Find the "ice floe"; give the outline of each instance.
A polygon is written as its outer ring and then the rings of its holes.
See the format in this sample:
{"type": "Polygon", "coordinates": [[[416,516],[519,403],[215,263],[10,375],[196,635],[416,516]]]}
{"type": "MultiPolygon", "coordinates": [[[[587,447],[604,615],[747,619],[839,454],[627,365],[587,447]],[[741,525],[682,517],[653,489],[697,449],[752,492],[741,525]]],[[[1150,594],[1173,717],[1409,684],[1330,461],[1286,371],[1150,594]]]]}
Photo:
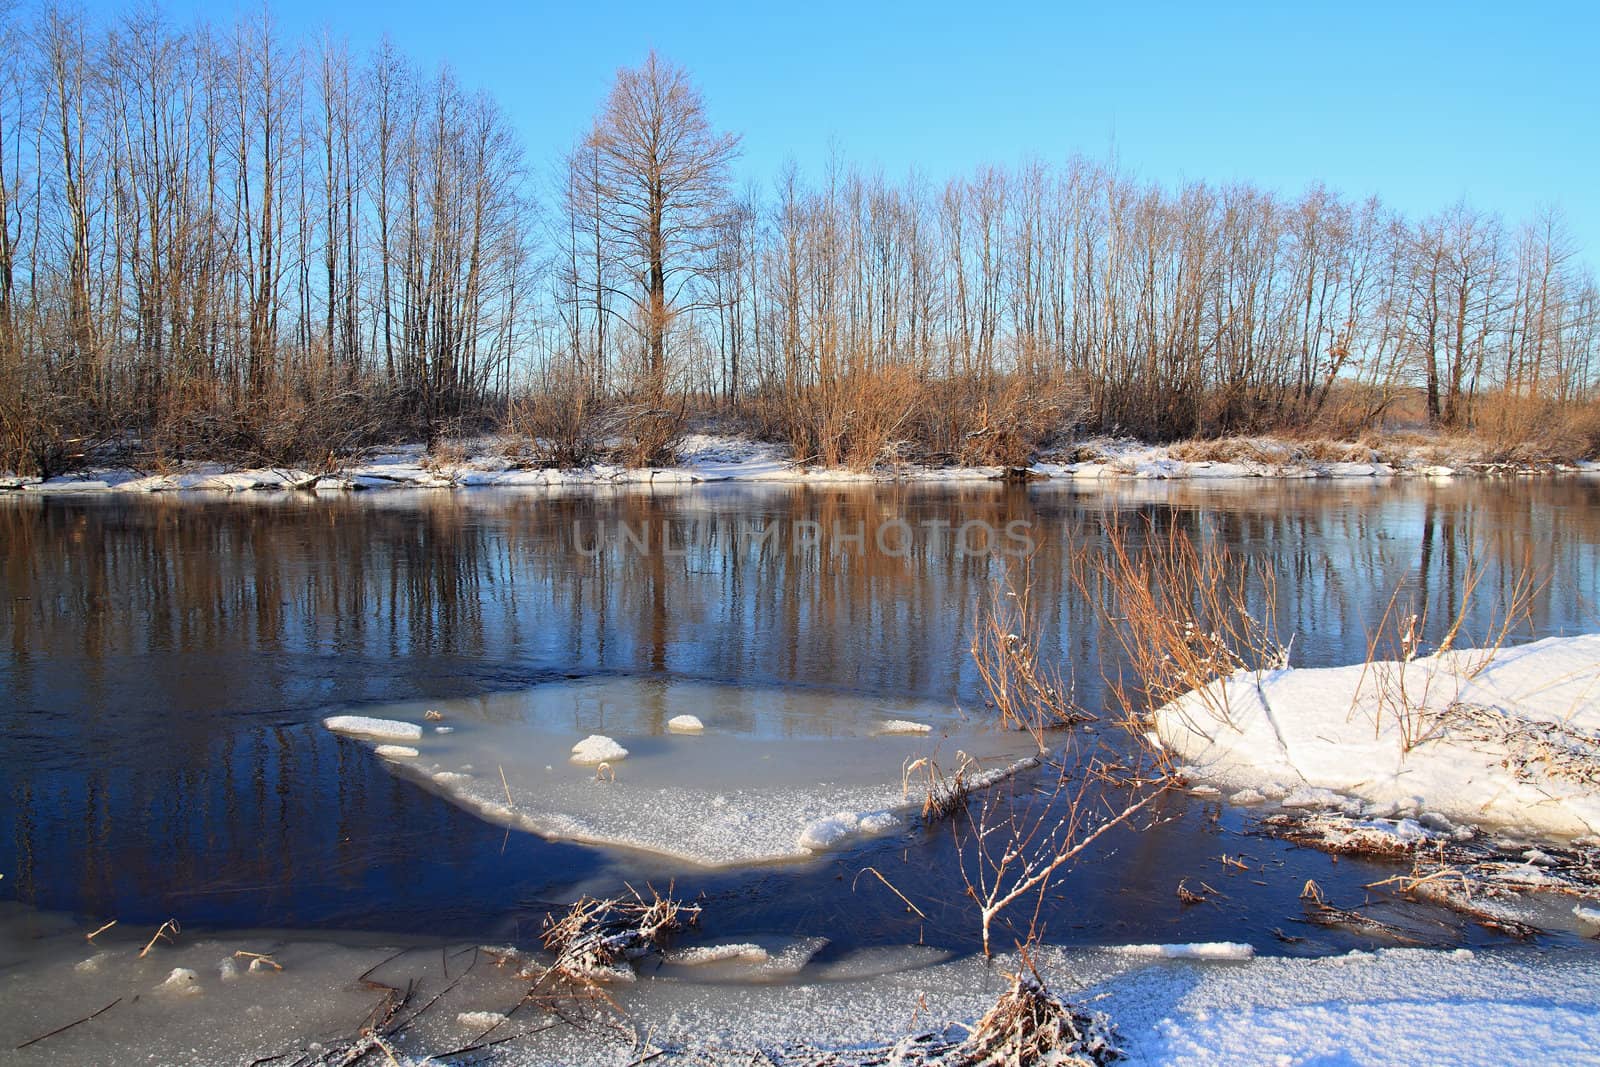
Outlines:
{"type": "Polygon", "coordinates": [[[398,740],[420,740],[423,734],[421,726],[413,723],[356,715],[336,715],[324,719],[324,726],[333,732],[368,738],[380,738],[398,740]]]}

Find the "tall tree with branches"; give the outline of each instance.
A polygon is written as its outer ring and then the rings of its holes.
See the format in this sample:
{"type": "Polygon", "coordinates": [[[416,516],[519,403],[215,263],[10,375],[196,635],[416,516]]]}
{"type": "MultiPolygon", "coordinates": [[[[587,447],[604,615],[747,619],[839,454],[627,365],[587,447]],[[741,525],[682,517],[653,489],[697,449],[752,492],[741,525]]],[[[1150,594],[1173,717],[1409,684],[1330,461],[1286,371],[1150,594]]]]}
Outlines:
{"type": "Polygon", "coordinates": [[[640,67],[619,70],[592,134],[598,172],[596,209],[622,279],[631,284],[619,290],[631,308],[642,340],[648,389],[658,393],[666,384],[668,331],[675,316],[701,307],[696,283],[715,269],[719,219],[725,208],[730,165],[738,153],[739,137],[715,131],[708,119],[702,97],[685,70],[651,52],[640,67]]]}

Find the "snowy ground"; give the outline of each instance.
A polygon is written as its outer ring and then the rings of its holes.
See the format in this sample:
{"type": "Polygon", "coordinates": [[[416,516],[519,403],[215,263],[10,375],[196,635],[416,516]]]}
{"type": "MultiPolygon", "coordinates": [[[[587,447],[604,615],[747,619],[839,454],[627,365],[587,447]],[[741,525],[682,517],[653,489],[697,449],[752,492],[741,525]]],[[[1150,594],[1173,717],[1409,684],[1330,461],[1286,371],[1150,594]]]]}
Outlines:
{"type": "MultiPolygon", "coordinates": [[[[611,989],[622,1013],[604,1024],[576,1029],[531,1006],[513,1011],[531,982],[477,946],[369,942],[344,945],[289,935],[181,936],[138,957],[150,930],[113,930],[86,944],[87,926],[12,908],[0,915],[0,1042],[10,1063],[203,1064],[242,1063],[352,1036],[382,995],[377,983],[399,988],[416,982],[412,1008],[427,1007],[392,1043],[398,1063],[469,1044],[509,1011],[512,1017],[493,1036],[543,1031],[499,1047],[494,1062],[521,1065],[667,1063],[728,1064],[807,1062],[804,1050],[882,1047],[905,1035],[968,1025],[992,1003],[1015,959],[951,958],[930,948],[872,949],[826,963],[806,963],[815,945],[799,944],[719,970],[687,965],[645,966],[636,982],[611,989]],[[103,1009],[104,1013],[20,1050],[16,1047],[103,1009]],[[240,952],[267,953],[276,966],[251,966],[240,952]]],[[[1326,958],[1157,958],[1120,950],[1040,949],[1034,960],[1056,993],[1112,1016],[1133,1065],[1600,1063],[1600,960],[1594,953],[1391,949],[1326,958]]]]}
{"type": "Polygon", "coordinates": [[[475,699],[364,708],[362,717],[329,716],[326,726],[369,745],[388,767],[489,820],[555,838],[635,848],[708,866],[802,858],[862,836],[905,831],[915,820],[905,817],[923,798],[906,784],[906,766],[926,756],[952,772],[965,752],[986,769],[1003,770],[1036,753],[1031,736],[969,721],[954,708],[928,701],[890,700],[818,689],[770,688],[623,677],[557,683],[475,699]],[[670,723],[688,715],[700,720],[700,730],[675,729],[670,723]]]}
{"type": "MultiPolygon", "coordinates": [[[[464,458],[441,461],[417,444],[375,452],[327,474],[295,469],[232,470],[216,464],[190,463],[161,474],[114,468],[90,469],[44,481],[0,476],[0,488],[30,493],[67,493],[285,490],[343,491],[356,489],[473,487],[542,488],[557,486],[662,485],[720,481],[826,484],[893,480],[951,482],[996,479],[1007,473],[1000,467],[925,467],[899,464],[862,471],[799,465],[782,446],[738,436],[696,433],[684,436],[678,446],[679,464],[669,467],[633,469],[603,463],[575,469],[547,469],[524,464],[506,440],[488,437],[459,442],[464,458]]],[[[1072,458],[1046,458],[1029,467],[1030,476],[1049,479],[1164,479],[1325,478],[1364,479],[1412,476],[1443,478],[1469,473],[1534,474],[1548,470],[1600,474],[1600,462],[1556,467],[1482,462],[1463,449],[1412,447],[1381,461],[1378,454],[1349,445],[1350,460],[1311,459],[1296,443],[1264,438],[1233,442],[1218,453],[1231,457],[1224,460],[1182,459],[1194,451],[1183,446],[1153,446],[1125,440],[1094,439],[1072,449],[1072,458]]]]}
{"type": "Polygon", "coordinates": [[[1600,834],[1600,633],[1550,639],[1497,651],[1459,650],[1406,663],[1377,663],[1336,668],[1240,672],[1182,697],[1156,713],[1158,736],[1189,768],[1189,776],[1246,793],[1246,799],[1277,799],[1289,806],[1338,806],[1354,798],[1367,816],[1435,814],[1460,822],[1572,837],[1600,834]]]}

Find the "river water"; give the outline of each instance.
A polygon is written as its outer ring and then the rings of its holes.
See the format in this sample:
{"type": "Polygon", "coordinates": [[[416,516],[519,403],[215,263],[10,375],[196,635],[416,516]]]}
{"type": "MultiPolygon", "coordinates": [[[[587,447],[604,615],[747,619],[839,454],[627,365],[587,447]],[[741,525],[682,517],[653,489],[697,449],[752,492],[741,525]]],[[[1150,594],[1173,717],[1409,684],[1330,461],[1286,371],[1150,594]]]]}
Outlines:
{"type": "MultiPolygon", "coordinates": [[[[781,745],[786,728],[848,744],[850,707],[912,707],[981,717],[984,697],[968,651],[976,609],[1028,542],[1044,655],[1074,672],[1080,702],[1100,711],[1119,660],[1065,570],[1069,544],[1101,545],[1111,522],[1138,531],[1175,526],[1222,541],[1241,559],[1271,564],[1277,576],[1277,621],[1299,667],[1354,662],[1400,582],[1439,619],[1453,614],[1473,561],[1486,568],[1466,631],[1486,630],[1495,599],[1530,561],[1547,579],[1517,640],[1595,629],[1600,592],[1600,480],[1546,478],[1509,480],[808,487],[711,485],[665,490],[491,491],[0,499],[0,900],[91,919],[153,924],[172,916],[192,928],[411,933],[530,942],[547,911],[578,894],[646,880],[704,900],[709,931],[725,937],[829,938],[831,952],[917,942],[970,951],[978,932],[948,828],[870,838],[806,861],[708,867],[665,855],[507,832],[320,726],[325,715],[405,706],[550,706],[569,687],[733,687],[760,736],[781,745]],[[922,915],[858,873],[870,865],[909,893],[922,915]]],[[[1350,895],[1390,870],[1304,851],[1249,834],[1248,817],[1210,800],[1178,795],[1149,832],[1113,837],[1106,852],[1062,881],[1042,913],[1050,941],[1083,943],[1254,939],[1294,918],[1305,877],[1350,895]],[[1182,877],[1220,885],[1219,854],[1244,850],[1269,877],[1235,878],[1213,906],[1183,908],[1173,892],[1182,877]]],[[[1437,941],[1456,943],[1489,936],[1430,915],[1437,941]]],[[[1283,951],[1335,951],[1360,942],[1331,931],[1283,951]]]]}

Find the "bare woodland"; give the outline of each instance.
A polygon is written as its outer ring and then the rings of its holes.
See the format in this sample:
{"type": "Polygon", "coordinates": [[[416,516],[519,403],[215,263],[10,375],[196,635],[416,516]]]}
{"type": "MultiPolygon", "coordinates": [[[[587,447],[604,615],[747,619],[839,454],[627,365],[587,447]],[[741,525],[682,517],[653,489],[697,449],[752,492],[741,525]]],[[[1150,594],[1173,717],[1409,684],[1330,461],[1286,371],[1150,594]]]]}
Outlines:
{"type": "Polygon", "coordinates": [[[188,458],[307,463],[364,445],[502,427],[540,441],[547,462],[582,462],[620,422],[639,431],[638,461],[656,461],[686,418],[715,415],[792,446],[808,461],[867,465],[911,450],[929,462],[1020,462],[1055,434],[1117,431],[1159,440],[1280,429],[1357,436],[1408,405],[1435,427],[1517,440],[1564,430],[1586,454],[1600,444],[1593,404],[1600,371],[1600,289],[1555,208],[1517,225],[1461,203],[1419,220],[1317,186],[1293,198],[1244,184],[1160,186],[1086,158],[985,168],[945,182],[888,178],[835,159],[809,177],[792,164],[769,181],[736,186],[737,136],[717,129],[689,73],[656,55],[620,72],[592,122],[552,171],[531,161],[505,112],[447,71],[425,72],[386,45],[360,57],[334,41],[286,41],[263,16],[225,28],[174,25],[147,11],[104,25],[66,10],[0,3],[0,361],[0,469],[51,474],[95,452],[153,465],[188,458]]]}

